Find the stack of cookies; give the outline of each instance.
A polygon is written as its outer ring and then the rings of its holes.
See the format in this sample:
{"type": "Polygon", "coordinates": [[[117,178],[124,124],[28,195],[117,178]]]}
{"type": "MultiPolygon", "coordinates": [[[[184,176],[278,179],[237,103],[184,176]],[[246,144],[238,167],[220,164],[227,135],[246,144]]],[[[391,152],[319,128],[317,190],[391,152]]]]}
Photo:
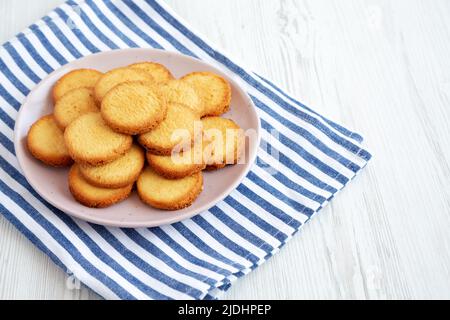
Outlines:
{"type": "Polygon", "coordinates": [[[97,208],[107,207],[126,199],[131,193],[135,184],[141,200],[150,206],[165,210],[178,210],[191,205],[203,190],[203,171],[219,170],[227,165],[237,163],[243,150],[243,132],[235,122],[220,116],[230,110],[231,90],[229,83],[218,75],[208,72],[194,72],[176,80],[167,68],[154,62],[142,62],[103,73],[88,69],[75,70],[62,77],[53,87],[54,113],[38,120],[29,130],[27,141],[29,150],[33,156],[49,166],[58,167],[71,166],[68,179],[69,189],[76,200],[85,206],[97,208]]]}

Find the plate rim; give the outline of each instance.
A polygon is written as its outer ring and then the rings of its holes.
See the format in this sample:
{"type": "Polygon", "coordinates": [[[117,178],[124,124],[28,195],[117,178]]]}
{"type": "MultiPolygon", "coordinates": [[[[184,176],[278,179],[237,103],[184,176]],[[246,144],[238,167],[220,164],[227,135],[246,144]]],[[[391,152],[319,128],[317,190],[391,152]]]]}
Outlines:
{"type": "Polygon", "coordinates": [[[167,225],[186,220],[210,209],[222,201],[241,184],[250,171],[257,158],[259,147],[261,143],[261,120],[256,107],[252,99],[239,83],[229,76],[217,65],[174,51],[149,48],[126,48],[100,52],[88,55],[72,61],[50,73],[36,85],[32,89],[22,103],[17,114],[14,126],[13,138],[15,155],[21,170],[26,180],[37,194],[57,209],[70,216],[93,224],[112,227],[127,228],[147,228],[167,225]],[[73,64],[79,61],[97,56],[120,52],[135,52],[139,51],[162,54],[168,54],[201,63],[213,69],[226,78],[245,98],[253,110],[257,120],[256,134],[256,138],[252,148],[249,151],[249,156],[244,168],[236,180],[221,192],[221,197],[215,201],[209,202],[197,209],[187,213],[181,216],[177,215],[163,219],[148,221],[124,221],[101,219],[96,216],[90,216],[86,214],[82,214],[63,208],[55,201],[41,193],[35,182],[29,178],[28,171],[21,158],[26,157],[20,146],[22,138],[19,133],[19,125],[25,116],[24,107],[29,102],[30,98],[49,78],[65,69],[70,69],[73,64]]]}

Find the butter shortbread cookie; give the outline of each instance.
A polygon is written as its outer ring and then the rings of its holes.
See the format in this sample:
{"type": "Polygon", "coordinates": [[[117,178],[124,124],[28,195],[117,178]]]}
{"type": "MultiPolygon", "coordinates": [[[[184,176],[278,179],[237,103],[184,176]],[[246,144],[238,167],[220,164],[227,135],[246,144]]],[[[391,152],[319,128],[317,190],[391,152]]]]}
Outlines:
{"type": "Polygon", "coordinates": [[[70,165],[73,163],[65,144],[63,131],[58,126],[52,114],[43,117],[33,124],[28,133],[27,140],[27,146],[29,150],[34,157],[48,165],[56,167],[62,167],[70,165]]]}
{"type": "Polygon", "coordinates": [[[171,155],[175,147],[180,147],[191,146],[197,137],[195,136],[201,134],[201,132],[196,132],[195,128],[196,124],[200,124],[200,116],[188,107],[180,104],[169,103],[168,105],[166,118],[156,127],[149,132],[139,136],[139,143],[142,145],[151,153],[159,155],[171,155]]]}
{"type": "Polygon", "coordinates": [[[115,132],[104,122],[99,112],[95,113],[88,113],[80,117],[70,124],[65,130],[64,139],[68,150],[73,159],[77,162],[97,166],[111,162],[117,159],[123,155],[131,148],[133,140],[131,136],[115,132]]]}
{"type": "Polygon", "coordinates": [[[85,87],[90,88],[94,87],[97,82],[102,75],[102,73],[96,70],[90,69],[78,69],[68,73],[58,80],[54,86],[52,92],[54,103],[58,100],[68,92],[74,89],[85,87]]]}
{"type": "Polygon", "coordinates": [[[166,102],[157,89],[152,83],[140,82],[128,82],[118,85],[109,91],[107,95],[103,98],[101,106],[101,114],[106,123],[117,132],[133,135],[145,133],[149,131],[161,123],[166,116],[167,110],[166,102]]]}
{"type": "Polygon", "coordinates": [[[136,181],[144,166],[145,162],[145,157],[144,152],[141,147],[134,145],[129,151],[119,158],[107,164],[100,166],[94,166],[83,164],[79,166],[80,171],[85,180],[94,186],[106,188],[119,188],[124,187],[133,183],[136,181]]]}
{"type": "Polygon", "coordinates": [[[183,104],[189,107],[196,112],[201,116],[203,116],[204,112],[203,104],[197,92],[189,83],[179,80],[173,80],[161,85],[160,89],[162,93],[166,98],[167,102],[172,103],[183,104]]]}
{"type": "Polygon", "coordinates": [[[211,149],[212,155],[207,164],[207,170],[214,170],[223,168],[227,165],[236,164],[239,160],[243,152],[244,142],[244,135],[242,130],[233,120],[219,117],[207,117],[202,119],[204,137],[210,141],[210,145],[207,147],[211,149]]]}
{"type": "Polygon", "coordinates": [[[139,62],[141,63],[136,63],[129,66],[130,68],[139,69],[145,71],[151,75],[153,76],[155,82],[160,83],[164,83],[173,79],[174,79],[173,75],[171,73],[166,67],[161,64],[153,62],[139,62]]]}
{"type": "Polygon", "coordinates": [[[155,208],[166,210],[177,210],[185,208],[189,206],[194,202],[201,192],[203,188],[203,179],[202,172],[198,172],[182,179],[174,180],[167,179],[159,175],[155,171],[148,167],[143,172],[140,176],[137,182],[137,187],[138,193],[142,201],[155,208]]]}
{"type": "Polygon", "coordinates": [[[97,187],[90,184],[86,181],[80,173],[79,166],[75,163],[72,167],[69,173],[69,189],[74,198],[83,205],[93,208],[104,208],[115,204],[129,197],[133,187],[133,183],[122,188],[110,189],[97,187]]]}
{"type": "Polygon", "coordinates": [[[125,82],[136,81],[145,81],[154,82],[153,77],[148,73],[142,70],[125,67],[114,69],[104,74],[98,81],[95,86],[94,90],[96,101],[100,104],[105,95],[113,88],[118,85],[125,82]]]}
{"type": "Polygon", "coordinates": [[[146,156],[149,164],[157,173],[169,179],[180,179],[191,175],[197,172],[204,170],[211,156],[211,152],[208,146],[209,142],[198,139],[190,149],[178,153],[174,152],[169,156],[165,156],[155,155],[148,152],[146,156]]]}
{"type": "Polygon", "coordinates": [[[219,116],[227,112],[229,109],[231,101],[231,85],[222,77],[210,72],[194,72],[183,77],[181,80],[193,86],[202,100],[203,106],[203,111],[202,116],[219,116]]]}
{"type": "Polygon", "coordinates": [[[54,114],[55,119],[57,123],[63,130],[72,122],[85,113],[99,111],[94,97],[93,88],[77,88],[67,93],[63,96],[55,103],[54,114]]]}

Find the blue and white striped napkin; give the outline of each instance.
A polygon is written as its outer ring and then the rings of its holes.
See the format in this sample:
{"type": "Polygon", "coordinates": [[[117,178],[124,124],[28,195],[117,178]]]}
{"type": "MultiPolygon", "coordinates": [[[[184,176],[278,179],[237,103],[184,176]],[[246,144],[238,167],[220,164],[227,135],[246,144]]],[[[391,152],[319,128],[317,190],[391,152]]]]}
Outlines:
{"type": "Polygon", "coordinates": [[[107,299],[213,299],[228,289],[233,281],[251,271],[275,254],[311,216],[319,210],[365,166],[371,155],[361,147],[362,137],[323,117],[288,95],[267,80],[241,67],[212,47],[195,33],[161,1],[147,0],[88,0],[84,1],[69,1],[56,9],[0,48],[0,211],[10,222],[65,271],[72,273],[86,285],[107,299]],[[93,225],[71,218],[44,201],[29,185],[19,169],[12,140],[15,121],[19,108],[31,89],[50,73],[73,60],[97,52],[130,47],[149,47],[177,51],[217,65],[231,77],[239,79],[259,109],[263,130],[263,147],[259,150],[258,161],[240,186],[221,203],[194,218],[172,225],[149,229],[119,229],[93,225]],[[271,137],[274,129],[278,132],[278,139],[271,137]]]}

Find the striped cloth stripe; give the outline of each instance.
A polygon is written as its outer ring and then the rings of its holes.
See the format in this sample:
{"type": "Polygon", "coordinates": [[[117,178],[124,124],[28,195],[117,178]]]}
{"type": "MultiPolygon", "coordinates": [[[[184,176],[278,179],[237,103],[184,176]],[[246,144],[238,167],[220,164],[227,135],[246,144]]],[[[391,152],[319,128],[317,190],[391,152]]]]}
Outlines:
{"type": "Polygon", "coordinates": [[[366,164],[371,157],[370,153],[361,147],[362,137],[320,115],[287,94],[266,79],[241,67],[211,46],[195,33],[161,1],[147,0],[97,0],[77,1],[69,0],[0,48],[0,176],[0,212],[60,267],[73,274],[85,284],[107,299],[214,299],[229,288],[232,282],[250,272],[277,252],[311,216],[325,206],[366,164]],[[97,52],[129,47],[148,47],[177,51],[217,65],[244,86],[258,108],[262,124],[262,143],[256,164],[240,186],[223,201],[208,211],[186,221],[163,227],[147,229],[118,229],[89,224],[72,218],[48,204],[30,187],[19,168],[12,143],[14,124],[20,105],[31,89],[52,71],[73,60],[97,52]]]}

